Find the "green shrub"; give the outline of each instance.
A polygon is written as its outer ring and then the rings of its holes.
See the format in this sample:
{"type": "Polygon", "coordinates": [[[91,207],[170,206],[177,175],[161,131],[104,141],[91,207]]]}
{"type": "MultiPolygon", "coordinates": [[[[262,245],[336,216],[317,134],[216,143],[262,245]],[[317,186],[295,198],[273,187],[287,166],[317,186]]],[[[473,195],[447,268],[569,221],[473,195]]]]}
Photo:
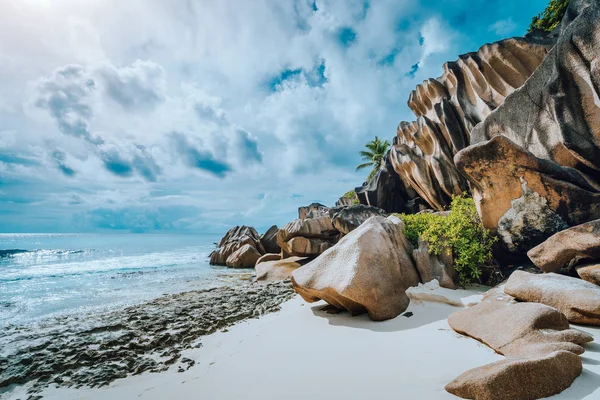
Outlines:
{"type": "Polygon", "coordinates": [[[492,261],[492,246],[498,240],[488,230],[484,229],[477,213],[473,198],[457,197],[453,198],[449,215],[445,216],[430,213],[412,214],[403,214],[398,216],[405,222],[406,228],[405,233],[407,237],[416,248],[419,236],[430,244],[429,253],[439,255],[445,249],[450,248],[453,254],[454,262],[454,268],[458,276],[458,285],[464,286],[481,277],[483,265],[492,261]]]}
{"type": "Polygon", "coordinates": [[[550,0],[550,2],[545,10],[537,16],[533,17],[532,21],[527,32],[531,32],[536,29],[540,29],[547,32],[551,32],[560,24],[568,6],[570,0],[550,0]]]}

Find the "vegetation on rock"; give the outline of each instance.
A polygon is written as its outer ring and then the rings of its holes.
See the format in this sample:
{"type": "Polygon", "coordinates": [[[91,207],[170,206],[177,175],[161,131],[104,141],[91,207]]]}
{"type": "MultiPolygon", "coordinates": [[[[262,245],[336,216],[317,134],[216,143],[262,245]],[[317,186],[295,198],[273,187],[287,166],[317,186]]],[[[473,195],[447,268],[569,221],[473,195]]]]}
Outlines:
{"type": "Polygon", "coordinates": [[[459,285],[464,286],[481,277],[484,264],[492,262],[492,246],[498,240],[489,230],[484,229],[479,218],[473,199],[459,196],[455,196],[452,200],[450,211],[448,215],[432,213],[410,214],[404,214],[398,215],[406,224],[405,233],[414,246],[417,246],[419,237],[428,242],[430,254],[440,255],[443,250],[448,248],[452,249],[454,261],[454,269],[458,276],[459,285]]]}
{"type": "Polygon", "coordinates": [[[550,2],[545,10],[541,13],[533,18],[527,32],[531,32],[538,29],[548,32],[552,31],[560,24],[568,6],[570,0],[550,0],[550,2]]]}
{"type": "Polygon", "coordinates": [[[381,164],[383,158],[388,150],[390,146],[390,142],[386,140],[382,141],[376,136],[372,141],[368,142],[365,146],[367,150],[360,151],[359,155],[360,154],[364,163],[357,166],[356,171],[358,171],[367,168],[372,168],[372,169],[368,177],[369,179],[375,175],[381,164]]]}
{"type": "Polygon", "coordinates": [[[347,199],[352,201],[352,204],[359,204],[358,196],[357,195],[355,191],[356,190],[351,190],[342,195],[342,196],[343,199],[347,199]]]}

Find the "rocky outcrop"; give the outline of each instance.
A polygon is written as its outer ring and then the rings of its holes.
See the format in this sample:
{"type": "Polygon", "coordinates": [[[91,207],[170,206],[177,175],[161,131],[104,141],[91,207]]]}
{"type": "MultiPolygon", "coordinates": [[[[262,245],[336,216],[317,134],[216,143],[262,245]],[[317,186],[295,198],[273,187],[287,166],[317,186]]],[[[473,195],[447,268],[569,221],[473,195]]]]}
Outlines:
{"type": "Polygon", "coordinates": [[[467,174],[480,209],[484,224],[491,229],[500,228],[501,217],[505,216],[510,227],[516,221],[518,233],[508,230],[503,237],[508,246],[517,251],[526,251],[556,232],[561,225],[574,226],[600,217],[600,108],[597,103],[600,93],[600,76],[596,68],[600,55],[600,23],[600,6],[597,2],[573,1],[557,42],[544,60],[523,86],[508,96],[502,104],[471,132],[471,143],[478,143],[460,152],[454,158],[460,169],[467,174]],[[532,224],[533,235],[530,239],[522,240],[528,233],[518,226],[525,218],[523,210],[531,206],[529,216],[534,212],[542,213],[546,216],[532,224]],[[519,187],[524,180],[533,193],[511,212],[511,202],[527,195],[519,187]],[[498,154],[503,153],[504,161],[498,154]],[[575,18],[576,11],[581,13],[575,18]]]}
{"type": "Polygon", "coordinates": [[[346,194],[338,199],[336,202],[336,207],[342,207],[349,206],[357,204],[359,204],[359,200],[357,195],[355,191],[351,191],[346,194]]]}
{"type": "Polygon", "coordinates": [[[319,203],[313,203],[308,206],[303,206],[298,208],[299,219],[316,218],[329,215],[329,208],[319,203]]]}
{"type": "MultiPolygon", "coordinates": [[[[325,216],[321,216],[313,218],[299,219],[292,221],[281,228],[278,233],[277,240],[279,245],[284,252],[292,256],[307,257],[315,257],[334,245],[337,241],[339,237],[339,233],[334,227],[328,214],[325,216]]],[[[311,215],[312,211],[306,215],[311,215]]]]}
{"type": "Polygon", "coordinates": [[[362,224],[369,218],[376,215],[381,216],[387,216],[384,210],[371,206],[367,206],[360,204],[362,205],[353,205],[345,207],[335,208],[330,210],[331,220],[334,228],[344,235],[348,234],[362,224]]]}
{"type": "Polygon", "coordinates": [[[227,259],[234,253],[246,245],[252,246],[259,255],[266,253],[261,243],[260,238],[257,232],[254,228],[246,226],[236,226],[228,231],[224,237],[221,240],[217,249],[210,254],[210,265],[226,265],[227,259]]]}
{"type": "Polygon", "coordinates": [[[540,243],[553,234],[570,226],[579,224],[600,217],[600,193],[596,193],[576,169],[562,167],[551,161],[538,158],[506,137],[498,135],[491,140],[474,145],[458,153],[455,158],[457,165],[470,179],[472,191],[484,227],[498,233],[508,248],[514,252],[525,252],[540,243]]]}
{"type": "Polygon", "coordinates": [[[453,279],[454,268],[453,257],[451,249],[447,249],[438,255],[429,253],[429,243],[423,240],[419,236],[418,244],[418,248],[413,251],[413,258],[422,283],[426,283],[435,279],[439,282],[439,286],[448,289],[457,289],[453,279]]]}
{"type": "Polygon", "coordinates": [[[280,253],[281,249],[277,242],[277,235],[279,230],[277,226],[273,225],[262,235],[260,237],[260,241],[266,253],[280,253]]]}
{"type": "Polygon", "coordinates": [[[374,176],[365,182],[362,186],[355,189],[359,200],[360,204],[376,207],[382,209],[388,213],[399,213],[408,212],[407,203],[417,196],[415,191],[405,182],[401,178],[394,170],[388,153],[384,158],[380,167],[374,176]]]}
{"type": "Polygon", "coordinates": [[[589,334],[578,330],[570,329],[568,320],[560,311],[547,305],[535,303],[519,303],[498,288],[494,288],[486,295],[481,303],[453,314],[448,319],[449,325],[457,332],[474,338],[490,347],[498,353],[507,356],[505,360],[471,370],[464,373],[446,386],[446,390],[460,397],[472,399],[536,399],[551,396],[559,393],[570,386],[573,380],[582,373],[582,359],[577,356],[585,351],[581,345],[594,340],[589,334]]]}
{"type": "Polygon", "coordinates": [[[470,137],[472,129],[502,103],[506,97],[523,84],[540,64],[553,43],[533,38],[513,38],[482,46],[477,52],[463,55],[457,61],[444,64],[444,73],[440,78],[426,80],[411,93],[408,104],[417,118],[416,122],[400,122],[390,154],[390,160],[394,170],[400,175],[401,179],[432,207],[439,210],[447,206],[452,196],[463,193],[468,185],[454,164],[453,156],[472,142],[470,137]]]}
{"type": "Polygon", "coordinates": [[[594,220],[562,231],[555,234],[539,245],[531,249],[527,254],[533,263],[539,268],[545,272],[558,272],[561,268],[572,267],[582,262],[600,261],[600,220],[594,220]]]}
{"type": "Polygon", "coordinates": [[[256,281],[261,282],[266,282],[279,281],[289,279],[294,271],[309,262],[310,258],[296,257],[291,257],[286,259],[260,262],[257,262],[255,267],[256,273],[256,281]]]}
{"type": "Polygon", "coordinates": [[[295,290],[308,302],[323,300],[336,308],[348,310],[353,315],[368,313],[370,318],[377,321],[394,318],[408,307],[409,300],[404,291],[411,286],[416,286],[419,282],[419,277],[411,258],[412,246],[404,234],[404,223],[396,217],[385,217],[375,216],[370,218],[357,228],[341,239],[337,245],[329,249],[316,259],[292,273],[292,282],[295,290]]]}
{"type": "Polygon", "coordinates": [[[600,325],[600,287],[588,282],[579,279],[553,273],[545,274],[534,274],[523,271],[515,271],[510,277],[504,287],[504,292],[522,301],[541,303],[555,308],[564,314],[570,322],[581,324],[600,325]]]}
{"type": "Polygon", "coordinates": [[[261,255],[256,248],[249,244],[245,244],[229,256],[226,261],[226,266],[233,268],[250,268],[254,267],[257,261],[261,256],[261,255]]]}

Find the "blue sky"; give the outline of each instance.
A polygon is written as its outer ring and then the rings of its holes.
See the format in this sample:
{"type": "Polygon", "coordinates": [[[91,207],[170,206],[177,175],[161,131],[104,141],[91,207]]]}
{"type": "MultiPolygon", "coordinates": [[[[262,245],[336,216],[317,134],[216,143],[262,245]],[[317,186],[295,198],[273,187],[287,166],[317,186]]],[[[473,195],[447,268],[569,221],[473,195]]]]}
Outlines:
{"type": "Polygon", "coordinates": [[[361,183],[365,174],[354,172],[360,148],[375,135],[392,139],[399,121],[414,119],[406,105],[410,91],[422,80],[441,75],[443,62],[456,59],[459,54],[476,50],[485,43],[523,34],[533,15],[542,11],[548,0],[446,0],[314,1],[294,0],[171,0],[0,0],[0,232],[80,232],[117,230],[141,232],[159,230],[221,232],[233,225],[248,224],[263,229],[273,223],[282,224],[296,217],[296,207],[316,201],[332,205],[340,195],[361,183]]]}

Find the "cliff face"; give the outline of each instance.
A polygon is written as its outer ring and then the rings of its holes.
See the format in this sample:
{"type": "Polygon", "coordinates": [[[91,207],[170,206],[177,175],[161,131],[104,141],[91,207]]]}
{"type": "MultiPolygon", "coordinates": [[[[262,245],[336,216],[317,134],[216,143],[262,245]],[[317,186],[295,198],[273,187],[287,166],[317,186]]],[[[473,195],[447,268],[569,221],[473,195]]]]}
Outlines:
{"type": "Polygon", "coordinates": [[[449,204],[452,195],[463,193],[468,187],[466,180],[457,169],[453,161],[454,154],[471,144],[471,131],[503,103],[504,99],[522,85],[533,74],[553,45],[552,39],[514,38],[482,46],[477,52],[461,55],[457,61],[444,64],[444,74],[436,79],[430,79],[417,86],[410,96],[408,104],[418,120],[411,122],[400,122],[389,157],[394,169],[408,185],[433,208],[442,209],[449,204]]]}

